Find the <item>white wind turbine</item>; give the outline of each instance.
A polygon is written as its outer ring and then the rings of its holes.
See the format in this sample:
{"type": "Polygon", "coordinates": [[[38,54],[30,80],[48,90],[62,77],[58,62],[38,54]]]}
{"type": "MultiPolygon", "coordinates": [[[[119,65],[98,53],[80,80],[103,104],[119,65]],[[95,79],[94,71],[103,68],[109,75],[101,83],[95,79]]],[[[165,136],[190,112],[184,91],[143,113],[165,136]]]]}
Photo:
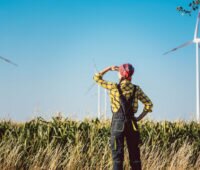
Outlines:
{"type": "Polygon", "coordinates": [[[163,54],[165,55],[171,52],[175,51],[180,48],[182,48],[191,44],[194,43],[196,44],[196,114],[197,122],[199,122],[200,120],[200,106],[199,101],[200,97],[199,90],[199,52],[200,42],[200,38],[198,36],[199,23],[200,17],[200,10],[198,13],[197,19],[196,26],[194,34],[194,39],[191,41],[185,43],[163,54]]]}
{"type": "Polygon", "coordinates": [[[103,115],[103,118],[106,119],[107,115],[106,117],[107,111],[107,91],[108,90],[104,89],[105,94],[104,92],[104,110],[102,114],[101,107],[101,88],[99,84],[98,87],[98,118],[101,119],[103,115]]]}
{"type": "MultiPolygon", "coordinates": [[[[101,104],[101,89],[100,85],[96,85],[98,86],[97,91],[97,96],[98,94],[97,99],[97,114],[98,114],[97,116],[99,120],[103,117],[105,120],[107,117],[107,91],[108,90],[104,89],[104,110],[102,113],[101,104]]],[[[93,63],[95,70],[95,72],[99,72],[95,63],[95,62],[93,58],[93,63]]],[[[91,89],[90,87],[89,90],[87,91],[88,93],[91,89]]],[[[92,87],[96,84],[94,83],[93,83],[92,87]]]]}

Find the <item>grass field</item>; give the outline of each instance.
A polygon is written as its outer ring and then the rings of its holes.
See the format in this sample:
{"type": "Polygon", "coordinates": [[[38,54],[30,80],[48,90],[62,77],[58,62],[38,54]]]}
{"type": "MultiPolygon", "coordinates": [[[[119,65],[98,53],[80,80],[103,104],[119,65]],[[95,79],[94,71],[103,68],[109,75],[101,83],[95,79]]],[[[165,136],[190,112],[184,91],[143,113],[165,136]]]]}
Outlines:
{"type": "MultiPolygon", "coordinates": [[[[92,120],[76,121],[59,117],[55,117],[50,121],[45,121],[41,117],[25,123],[18,123],[11,121],[0,121],[0,169],[4,170],[25,169],[59,170],[64,169],[68,170],[87,169],[95,170],[100,169],[112,169],[112,163],[111,152],[109,146],[110,124],[109,120],[100,122],[97,120],[92,120]]],[[[142,142],[141,147],[141,153],[142,165],[144,170],[169,169],[177,170],[200,169],[200,124],[193,122],[165,122],[144,121],[139,123],[142,142]]],[[[127,149],[125,147],[125,161],[124,165],[125,169],[129,169],[127,149]]]]}

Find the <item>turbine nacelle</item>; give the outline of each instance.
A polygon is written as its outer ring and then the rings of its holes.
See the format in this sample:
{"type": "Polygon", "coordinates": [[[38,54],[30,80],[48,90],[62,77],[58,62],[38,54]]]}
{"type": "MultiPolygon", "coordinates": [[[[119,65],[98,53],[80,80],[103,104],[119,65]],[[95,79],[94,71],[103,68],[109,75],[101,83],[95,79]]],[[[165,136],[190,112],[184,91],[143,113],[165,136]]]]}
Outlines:
{"type": "Polygon", "coordinates": [[[193,43],[200,43],[200,38],[195,38],[193,41],[193,43]]]}

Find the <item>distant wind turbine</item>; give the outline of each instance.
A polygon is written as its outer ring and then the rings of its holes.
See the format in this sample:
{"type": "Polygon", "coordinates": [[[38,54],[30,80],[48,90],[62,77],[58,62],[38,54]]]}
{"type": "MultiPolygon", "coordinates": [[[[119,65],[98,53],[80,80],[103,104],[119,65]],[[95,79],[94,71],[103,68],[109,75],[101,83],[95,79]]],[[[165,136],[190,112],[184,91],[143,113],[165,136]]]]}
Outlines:
{"type": "Polygon", "coordinates": [[[199,54],[200,42],[200,38],[198,36],[199,25],[200,15],[200,10],[198,13],[197,19],[196,26],[194,34],[194,39],[191,41],[189,41],[165,53],[163,54],[165,55],[169,53],[177,50],[184,47],[189,45],[193,43],[196,44],[196,114],[197,122],[199,122],[200,120],[200,106],[199,102],[200,96],[199,91],[200,93],[199,88],[199,54]]]}
{"type": "Polygon", "coordinates": [[[0,55],[0,59],[4,61],[17,67],[18,65],[10,60],[1,56],[0,55]]]}
{"type": "MultiPolygon", "coordinates": [[[[98,117],[100,120],[102,116],[101,103],[101,89],[100,85],[98,85],[97,92],[98,95],[97,100],[97,107],[98,117]]],[[[104,109],[103,116],[105,120],[107,116],[106,117],[107,113],[107,91],[108,90],[104,89],[105,93],[104,94],[104,109]]],[[[97,68],[97,66],[93,57],[93,64],[96,72],[99,72],[97,68]]],[[[93,89],[93,86],[92,87],[93,89]]]]}

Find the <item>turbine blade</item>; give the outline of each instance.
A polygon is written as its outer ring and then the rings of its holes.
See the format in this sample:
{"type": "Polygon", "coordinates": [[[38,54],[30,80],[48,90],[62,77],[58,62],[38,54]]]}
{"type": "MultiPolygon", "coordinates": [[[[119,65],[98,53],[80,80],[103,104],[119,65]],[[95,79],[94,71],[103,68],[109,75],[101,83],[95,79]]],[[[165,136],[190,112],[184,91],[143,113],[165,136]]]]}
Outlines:
{"type": "Polygon", "coordinates": [[[172,49],[172,50],[169,51],[164,53],[163,55],[165,55],[169,53],[177,50],[184,47],[189,45],[193,43],[193,41],[188,41],[190,42],[187,42],[177,47],[172,49]]]}
{"type": "Polygon", "coordinates": [[[8,59],[1,56],[0,55],[0,59],[4,60],[4,61],[17,67],[18,65],[17,64],[13,62],[8,59]]]}
{"type": "Polygon", "coordinates": [[[94,81],[93,84],[89,87],[85,93],[86,96],[93,88],[96,84],[94,81]]]}
{"type": "Polygon", "coordinates": [[[200,14],[200,10],[198,13],[196,25],[195,29],[194,38],[194,39],[198,38],[198,32],[199,26],[200,14]]]}
{"type": "Polygon", "coordinates": [[[99,73],[97,66],[95,62],[95,59],[93,57],[92,62],[93,60],[93,65],[97,73],[98,71],[99,73]]]}

